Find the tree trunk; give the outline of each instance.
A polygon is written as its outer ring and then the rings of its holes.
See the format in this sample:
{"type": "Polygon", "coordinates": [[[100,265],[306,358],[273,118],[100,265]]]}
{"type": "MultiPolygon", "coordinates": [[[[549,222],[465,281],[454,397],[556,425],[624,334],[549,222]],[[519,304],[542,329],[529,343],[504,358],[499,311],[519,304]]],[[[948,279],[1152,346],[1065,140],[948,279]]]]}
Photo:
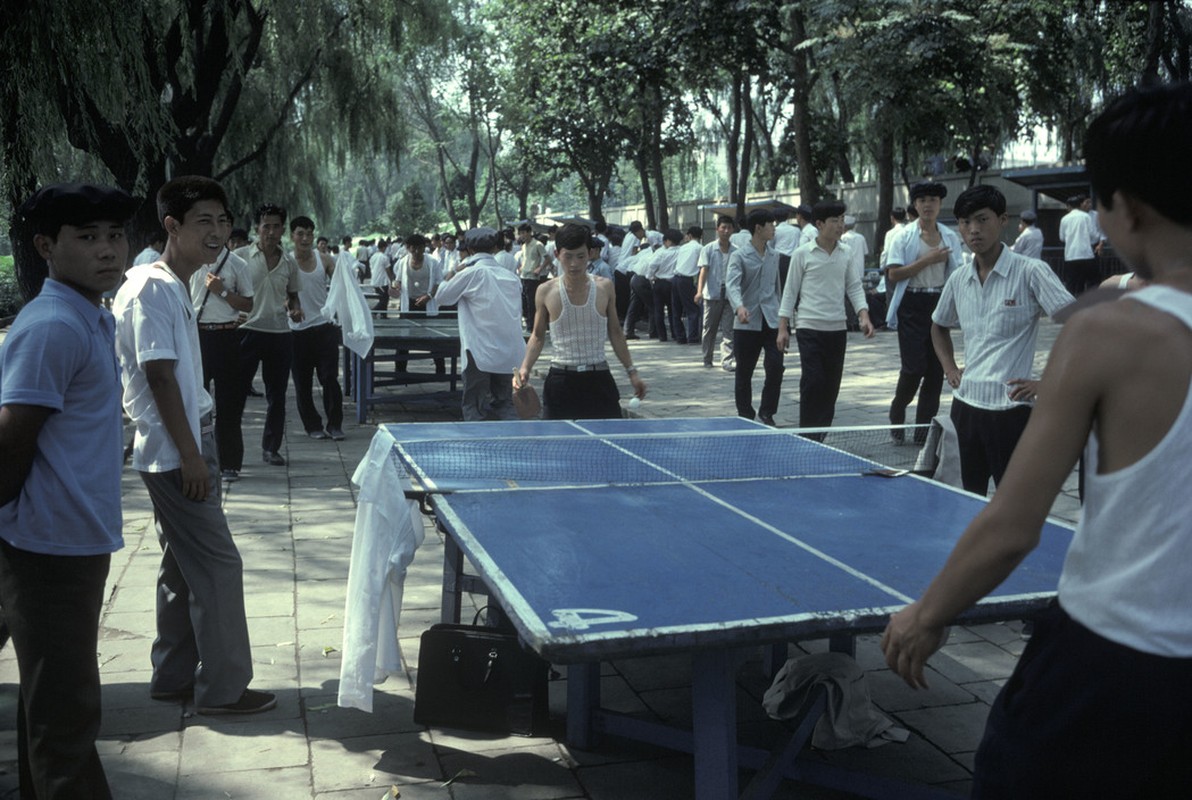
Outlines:
{"type": "Polygon", "coordinates": [[[887,232],[891,226],[889,221],[893,207],[894,159],[894,135],[890,126],[881,126],[877,154],[877,184],[878,204],[874,248],[879,254],[887,232]]]}
{"type": "Polygon", "coordinates": [[[753,119],[751,93],[749,89],[748,78],[744,78],[741,97],[742,105],[741,114],[744,120],[745,128],[742,138],[742,147],[736,194],[736,214],[738,226],[744,226],[745,211],[752,161],[753,119]]]}
{"type": "MultiPolygon", "coordinates": [[[[805,204],[813,204],[820,199],[821,191],[813,162],[810,123],[810,73],[805,50],[798,50],[792,58],[792,68],[794,87],[792,99],[793,111],[793,125],[796,143],[796,155],[799,171],[800,201],[805,204]]],[[[795,44],[801,44],[807,38],[804,14],[800,8],[791,14],[792,35],[795,44]]]]}
{"type": "Polygon", "coordinates": [[[662,143],[662,134],[663,100],[660,87],[656,84],[652,88],[654,110],[651,122],[650,139],[650,166],[657,194],[658,211],[657,215],[659,230],[665,231],[669,226],[669,211],[663,166],[662,143]]]}
{"type": "Polygon", "coordinates": [[[728,202],[740,202],[738,187],[740,163],[739,157],[742,119],[742,87],[743,77],[739,71],[733,75],[731,98],[731,127],[725,149],[726,153],[727,171],[729,193],[728,202]]]}
{"type": "Polygon", "coordinates": [[[648,169],[643,156],[639,153],[635,158],[635,165],[638,171],[642,186],[643,198],[647,218],[646,227],[651,230],[656,230],[656,220],[654,203],[649,181],[648,173],[648,169]]]}

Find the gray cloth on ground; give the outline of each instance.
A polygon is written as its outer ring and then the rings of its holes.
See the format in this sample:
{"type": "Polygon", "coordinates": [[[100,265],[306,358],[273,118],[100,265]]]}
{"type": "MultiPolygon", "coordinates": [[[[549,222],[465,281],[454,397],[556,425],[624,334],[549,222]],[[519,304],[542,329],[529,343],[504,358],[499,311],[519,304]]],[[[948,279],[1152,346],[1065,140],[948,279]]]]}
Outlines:
{"type": "Polygon", "coordinates": [[[949,414],[943,413],[933,418],[925,441],[916,460],[914,471],[919,474],[930,474],[933,480],[958,488],[963,488],[958,441],[956,431],[949,414]]]}
{"type": "Polygon", "coordinates": [[[783,720],[796,717],[814,686],[821,684],[828,690],[826,711],[815,726],[811,744],[818,749],[835,750],[857,745],[876,747],[891,741],[905,742],[910,735],[873,706],[863,671],[852,657],[842,653],[828,652],[789,659],[779,671],[763,698],[763,707],[771,718],[783,720]]]}

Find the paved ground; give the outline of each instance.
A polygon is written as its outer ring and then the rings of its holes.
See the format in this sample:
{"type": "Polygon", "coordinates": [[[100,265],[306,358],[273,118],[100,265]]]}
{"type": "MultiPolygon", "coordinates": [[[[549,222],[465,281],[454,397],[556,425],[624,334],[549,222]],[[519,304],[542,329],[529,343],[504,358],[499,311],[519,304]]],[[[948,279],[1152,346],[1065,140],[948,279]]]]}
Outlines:
{"type": "MultiPolygon", "coordinates": [[[[245,561],[247,602],[257,687],[278,693],[279,708],[263,715],[236,719],[199,717],[187,706],[152,701],[147,687],[158,549],[149,501],[139,478],[127,469],[124,475],[125,547],[113,559],[99,652],[104,684],[104,721],[99,746],[116,797],[126,800],[182,798],[299,798],[376,800],[394,784],[403,798],[505,798],[622,800],[692,797],[691,757],[612,740],[594,752],[573,751],[561,743],[563,682],[551,684],[556,739],[503,738],[424,728],[411,722],[419,634],[438,618],[442,542],[433,530],[409,571],[400,640],[411,673],[378,686],[372,715],[336,707],[344,599],[355,504],[350,478],[375,429],[348,422],[345,443],[306,439],[291,406],[285,468],[249,462],[243,478],[225,491],[227,515],[245,561]]],[[[834,753],[829,760],[965,792],[989,703],[1024,647],[1017,623],[957,630],[930,667],[931,691],[913,693],[885,670],[873,636],[859,642],[858,660],[866,668],[875,702],[914,733],[908,743],[834,753]]],[[[637,413],[648,417],[733,414],[731,374],[701,367],[698,348],[644,341],[633,343],[633,352],[651,392],[637,413]]],[[[687,670],[678,658],[606,664],[603,692],[614,707],[652,717],[682,721],[687,715],[687,670]]],[[[896,381],[897,336],[882,332],[872,342],[851,334],[837,425],[881,424],[896,381]]],[[[15,797],[15,661],[9,647],[0,656],[0,797],[15,797]]],[[[742,738],[769,741],[777,732],[757,702],[767,683],[755,659],[740,670],[742,738]]],[[[452,418],[450,407],[404,403],[382,409],[372,423],[452,418]]],[[[789,426],[797,421],[798,361],[791,354],[777,421],[789,426]]],[[[250,398],[245,430],[248,443],[258,440],[264,400],[250,398]]],[[[786,783],[778,797],[845,797],[786,783]]],[[[1077,505],[1069,492],[1056,503],[1057,515],[1073,520],[1077,505]]],[[[1045,323],[1040,349],[1047,349],[1057,329],[1045,323]]],[[[805,650],[823,650],[823,642],[809,642],[805,650]]]]}

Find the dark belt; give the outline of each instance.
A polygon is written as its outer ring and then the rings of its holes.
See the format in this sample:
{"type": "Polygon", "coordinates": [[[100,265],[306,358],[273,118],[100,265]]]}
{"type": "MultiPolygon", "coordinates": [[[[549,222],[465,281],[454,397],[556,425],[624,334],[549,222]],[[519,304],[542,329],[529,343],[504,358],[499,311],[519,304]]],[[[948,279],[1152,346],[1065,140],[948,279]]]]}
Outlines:
{"type": "Polygon", "coordinates": [[[197,327],[199,330],[206,331],[216,331],[236,329],[240,326],[240,322],[235,322],[217,323],[199,323],[197,327]]]}
{"type": "Polygon", "coordinates": [[[602,362],[598,364],[586,365],[564,365],[556,363],[551,363],[551,369],[555,369],[567,372],[580,372],[603,371],[609,371],[609,366],[607,362],[602,362]]]}
{"type": "Polygon", "coordinates": [[[938,294],[942,293],[942,287],[908,287],[905,292],[917,294],[938,294]]]}

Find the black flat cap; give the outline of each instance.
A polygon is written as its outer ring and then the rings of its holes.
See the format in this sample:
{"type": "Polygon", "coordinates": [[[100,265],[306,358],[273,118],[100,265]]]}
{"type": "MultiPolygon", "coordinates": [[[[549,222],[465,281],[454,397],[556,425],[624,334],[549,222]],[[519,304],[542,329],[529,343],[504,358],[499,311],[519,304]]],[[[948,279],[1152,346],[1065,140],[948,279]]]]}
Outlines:
{"type": "Polygon", "coordinates": [[[18,216],[33,226],[35,230],[56,229],[62,225],[79,225],[100,220],[124,223],[133,216],[140,202],[121,189],[81,183],[48,184],[30,196],[18,210],[18,216]]]}

